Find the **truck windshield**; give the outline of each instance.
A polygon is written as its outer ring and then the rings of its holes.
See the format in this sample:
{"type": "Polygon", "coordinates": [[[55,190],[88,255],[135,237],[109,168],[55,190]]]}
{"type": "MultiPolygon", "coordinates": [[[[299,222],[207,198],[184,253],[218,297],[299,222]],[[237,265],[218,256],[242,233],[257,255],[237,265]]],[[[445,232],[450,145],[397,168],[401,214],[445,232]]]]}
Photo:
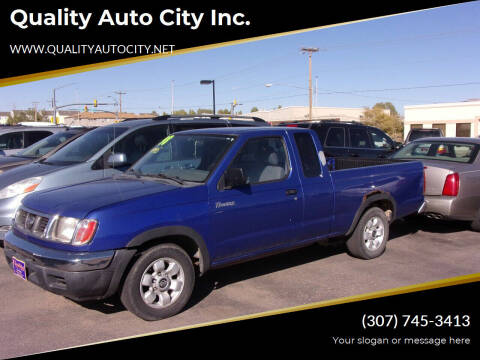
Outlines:
{"type": "Polygon", "coordinates": [[[109,144],[125,132],[129,128],[123,127],[109,126],[107,127],[100,127],[80,137],[64,147],[54,154],[48,157],[44,162],[50,164],[64,164],[85,162],[105,146],[109,144]]]}
{"type": "Polygon", "coordinates": [[[32,158],[38,158],[44,155],[56,147],[80,132],[80,130],[72,130],[70,131],[63,131],[49,136],[44,139],[39,141],[28,147],[14,156],[32,158]]]}
{"type": "Polygon", "coordinates": [[[466,143],[448,142],[430,142],[417,141],[408,144],[402,149],[395,153],[391,158],[400,159],[419,159],[432,160],[449,161],[467,163],[472,163],[475,159],[479,150],[479,145],[466,143]]]}
{"type": "Polygon", "coordinates": [[[138,175],[158,177],[167,177],[179,179],[183,181],[204,182],[216,167],[217,164],[235,140],[234,136],[214,135],[170,135],[152,149],[130,169],[138,175]]]}

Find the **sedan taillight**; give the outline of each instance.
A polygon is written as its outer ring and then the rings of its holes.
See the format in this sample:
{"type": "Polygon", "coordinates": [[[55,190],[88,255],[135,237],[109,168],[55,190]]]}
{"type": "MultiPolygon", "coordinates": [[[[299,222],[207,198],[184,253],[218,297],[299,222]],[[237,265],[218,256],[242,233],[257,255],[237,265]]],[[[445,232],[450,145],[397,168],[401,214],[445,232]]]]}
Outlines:
{"type": "Polygon", "coordinates": [[[452,173],[454,174],[449,174],[446,178],[443,189],[442,195],[447,196],[457,196],[459,191],[459,174],[457,173],[452,173]]]}

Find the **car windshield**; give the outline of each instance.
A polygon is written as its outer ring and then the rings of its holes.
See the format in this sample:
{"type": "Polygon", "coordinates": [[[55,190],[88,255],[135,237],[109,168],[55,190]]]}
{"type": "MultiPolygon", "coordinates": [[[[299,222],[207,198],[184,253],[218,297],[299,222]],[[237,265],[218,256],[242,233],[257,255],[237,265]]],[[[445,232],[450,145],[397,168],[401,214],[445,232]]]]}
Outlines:
{"type": "Polygon", "coordinates": [[[395,153],[391,158],[402,159],[417,159],[434,160],[470,163],[474,161],[479,150],[479,145],[475,144],[452,142],[444,142],[417,141],[408,144],[402,149],[395,153]]]}
{"type": "Polygon", "coordinates": [[[100,150],[122,134],[129,128],[125,127],[109,126],[107,127],[100,127],[76,139],[66,146],[47,158],[43,163],[54,164],[64,164],[85,162],[100,150]]]}
{"type": "Polygon", "coordinates": [[[68,131],[63,131],[49,136],[33,144],[15,155],[13,156],[32,158],[38,158],[44,155],[75,135],[80,132],[77,130],[72,130],[68,131]]]}
{"type": "Polygon", "coordinates": [[[217,164],[235,140],[235,137],[223,135],[170,135],[152,149],[129,170],[139,176],[166,177],[180,180],[181,181],[204,182],[216,167],[217,164]]]}
{"type": "Polygon", "coordinates": [[[438,137],[442,136],[440,130],[429,130],[415,131],[415,130],[411,132],[409,139],[411,141],[422,138],[431,137],[438,137]]]}

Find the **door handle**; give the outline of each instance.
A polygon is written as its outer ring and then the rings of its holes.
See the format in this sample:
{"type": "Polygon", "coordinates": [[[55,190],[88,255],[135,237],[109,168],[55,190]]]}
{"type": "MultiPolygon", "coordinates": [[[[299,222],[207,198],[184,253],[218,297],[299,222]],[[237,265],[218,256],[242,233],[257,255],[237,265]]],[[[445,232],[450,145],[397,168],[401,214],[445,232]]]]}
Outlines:
{"type": "Polygon", "coordinates": [[[297,189],[290,189],[286,190],[286,195],[296,195],[297,193],[297,189]]]}

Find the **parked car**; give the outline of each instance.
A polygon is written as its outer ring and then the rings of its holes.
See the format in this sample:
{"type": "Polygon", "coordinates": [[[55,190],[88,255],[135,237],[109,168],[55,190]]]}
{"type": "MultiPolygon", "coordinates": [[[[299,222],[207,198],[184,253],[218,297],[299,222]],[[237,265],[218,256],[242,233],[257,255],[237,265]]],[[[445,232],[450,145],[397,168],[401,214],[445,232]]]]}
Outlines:
{"type": "Polygon", "coordinates": [[[0,157],[0,173],[3,173],[16,167],[36,161],[45,156],[49,156],[67,144],[88,131],[94,129],[92,128],[77,127],[79,128],[64,128],[64,131],[58,132],[47,137],[31,145],[25,149],[13,155],[0,157]]]}
{"type": "Polygon", "coordinates": [[[429,137],[443,137],[444,135],[441,129],[435,128],[415,128],[410,130],[405,140],[405,144],[418,139],[429,137]]]}
{"type": "Polygon", "coordinates": [[[0,155],[9,155],[14,154],[44,138],[58,132],[65,131],[65,126],[24,126],[20,125],[18,126],[5,126],[0,128],[0,155]]]}
{"type": "Polygon", "coordinates": [[[423,161],[426,177],[425,198],[426,206],[423,213],[430,218],[439,219],[463,220],[471,222],[472,228],[480,232],[480,158],[479,154],[480,144],[480,139],[474,138],[459,138],[423,138],[410,143],[397,153],[392,156],[394,159],[419,160],[423,161]]]}
{"type": "Polygon", "coordinates": [[[155,320],[176,314],[187,304],[194,287],[196,273],[203,274],[211,269],[271,254],[334,237],[345,236],[348,249],[353,256],[365,259],[377,258],[384,252],[389,235],[389,222],[418,211],[423,203],[423,165],[417,161],[407,162],[384,159],[344,159],[336,162],[336,171],[329,171],[318,137],[309,129],[264,127],[260,128],[233,128],[192,130],[170,135],[153,148],[122,176],[35,193],[26,197],[16,215],[12,231],[7,233],[5,243],[5,257],[15,273],[47,290],[79,301],[106,298],[118,292],[126,308],[143,319],[155,320]]]}
{"type": "Polygon", "coordinates": [[[97,128],[72,142],[56,152],[34,163],[23,165],[0,175],[0,243],[4,240],[5,233],[10,229],[15,212],[23,198],[27,193],[104,178],[123,172],[163,138],[176,131],[200,128],[235,126],[265,126],[269,124],[258,118],[236,116],[232,118],[221,115],[189,116],[170,116],[166,115],[151,119],[136,119],[97,128]]]}
{"type": "Polygon", "coordinates": [[[326,157],[347,157],[370,158],[384,158],[388,156],[398,149],[401,144],[394,141],[384,132],[380,129],[357,122],[350,122],[326,120],[321,121],[284,123],[282,126],[309,128],[316,132],[324,148],[326,157]]]}

